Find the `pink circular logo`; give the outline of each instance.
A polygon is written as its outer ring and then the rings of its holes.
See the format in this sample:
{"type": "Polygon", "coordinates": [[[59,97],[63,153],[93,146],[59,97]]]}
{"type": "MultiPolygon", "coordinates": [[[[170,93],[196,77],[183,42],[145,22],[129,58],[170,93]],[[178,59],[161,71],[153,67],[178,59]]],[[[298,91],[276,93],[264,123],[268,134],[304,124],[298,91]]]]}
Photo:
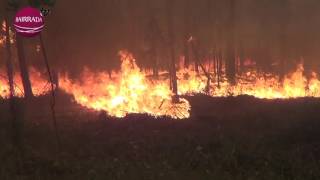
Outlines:
{"type": "Polygon", "coordinates": [[[41,13],[38,9],[30,7],[25,7],[27,8],[23,8],[17,12],[17,13],[14,20],[14,26],[17,33],[25,37],[33,37],[37,35],[43,30],[44,26],[44,19],[41,13]]]}

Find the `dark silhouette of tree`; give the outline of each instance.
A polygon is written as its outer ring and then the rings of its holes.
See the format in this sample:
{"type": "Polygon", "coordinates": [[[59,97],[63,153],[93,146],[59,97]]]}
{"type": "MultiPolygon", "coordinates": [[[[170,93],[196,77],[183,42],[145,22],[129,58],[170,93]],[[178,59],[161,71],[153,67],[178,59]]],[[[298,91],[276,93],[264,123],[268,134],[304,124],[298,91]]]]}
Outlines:
{"type": "Polygon", "coordinates": [[[281,0],[283,1],[279,1],[277,5],[279,6],[279,14],[280,24],[278,38],[279,36],[280,50],[280,79],[283,79],[288,70],[287,69],[287,63],[289,59],[289,55],[288,36],[288,30],[289,10],[289,1],[287,0],[281,0]]]}
{"type": "Polygon", "coordinates": [[[161,33],[156,17],[155,12],[155,11],[154,7],[153,7],[151,2],[148,1],[146,2],[147,6],[147,14],[148,16],[146,33],[147,35],[147,41],[149,41],[150,47],[150,59],[152,62],[153,77],[158,78],[159,72],[159,50],[160,46],[159,46],[161,38],[160,39],[161,33]]]}
{"type": "Polygon", "coordinates": [[[18,34],[16,34],[17,51],[19,63],[20,71],[22,79],[22,81],[24,92],[25,98],[29,98],[33,97],[33,94],[30,80],[29,75],[28,67],[27,66],[25,52],[24,48],[23,37],[22,37],[18,34]]]}
{"type": "Polygon", "coordinates": [[[190,0],[185,0],[184,7],[184,35],[183,39],[184,53],[184,66],[187,67],[188,67],[190,63],[190,59],[189,44],[188,39],[189,39],[191,35],[190,28],[190,14],[189,16],[190,10],[190,0]]]}
{"type": "Polygon", "coordinates": [[[174,44],[175,40],[175,36],[173,28],[173,8],[174,0],[168,0],[166,1],[167,15],[168,30],[169,40],[169,49],[171,61],[170,66],[171,85],[173,93],[174,93],[173,102],[178,102],[178,96],[177,98],[178,93],[177,78],[176,72],[176,68],[175,57],[176,59],[175,52],[175,48],[174,44]]]}
{"type": "MultiPolygon", "coordinates": [[[[26,61],[26,58],[24,50],[24,46],[23,37],[22,37],[18,34],[16,34],[16,40],[17,52],[20,70],[23,87],[25,96],[25,98],[29,98],[33,97],[33,94],[30,80],[29,75],[28,69],[26,61]]],[[[13,11],[17,11],[18,9],[19,8],[24,6],[28,4],[28,2],[26,1],[19,1],[9,0],[8,4],[8,8],[12,9],[13,11]]]]}
{"type": "Polygon", "coordinates": [[[226,32],[225,36],[227,44],[226,55],[226,74],[228,79],[231,84],[235,84],[236,69],[235,56],[234,34],[236,33],[234,32],[235,26],[235,0],[228,0],[227,2],[228,8],[228,12],[229,12],[226,24],[226,32]]]}

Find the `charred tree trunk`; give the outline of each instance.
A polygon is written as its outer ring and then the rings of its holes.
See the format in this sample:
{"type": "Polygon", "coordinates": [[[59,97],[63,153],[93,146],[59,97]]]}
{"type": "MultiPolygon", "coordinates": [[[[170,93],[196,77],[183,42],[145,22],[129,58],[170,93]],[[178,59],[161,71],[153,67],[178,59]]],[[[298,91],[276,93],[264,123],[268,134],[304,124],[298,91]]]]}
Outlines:
{"type": "Polygon", "coordinates": [[[40,39],[41,52],[42,50],[44,60],[47,70],[48,75],[48,79],[51,85],[51,97],[52,95],[51,104],[51,109],[53,122],[57,144],[58,149],[60,148],[61,144],[57,121],[55,108],[56,102],[55,87],[56,89],[55,84],[58,86],[58,79],[56,83],[55,80],[55,73],[53,74],[50,67],[47,54],[42,36],[42,34],[40,34],[39,41],[40,39]]]}
{"type": "Polygon", "coordinates": [[[227,42],[226,63],[226,74],[228,79],[231,84],[235,84],[236,69],[236,65],[235,60],[236,60],[235,55],[234,37],[235,19],[235,0],[228,0],[229,4],[228,4],[230,8],[230,14],[228,18],[227,31],[227,38],[226,36],[227,42]]]}
{"type": "Polygon", "coordinates": [[[151,52],[153,59],[152,57],[153,61],[153,75],[155,79],[156,77],[156,80],[159,76],[158,60],[157,51],[155,46],[152,47],[152,52],[151,52]]]}
{"type": "Polygon", "coordinates": [[[11,128],[11,133],[12,145],[14,148],[14,152],[17,153],[15,158],[16,158],[14,163],[15,163],[17,168],[21,170],[21,160],[24,154],[23,141],[22,131],[23,127],[23,121],[24,109],[22,108],[23,102],[19,101],[18,98],[15,98],[14,83],[14,75],[12,59],[11,47],[10,34],[10,29],[9,12],[9,8],[8,6],[6,12],[5,17],[5,23],[6,27],[5,30],[6,40],[5,42],[7,55],[6,56],[6,64],[8,80],[10,93],[9,104],[11,116],[9,117],[11,128]]]}
{"type": "Polygon", "coordinates": [[[150,58],[152,61],[152,66],[153,74],[154,78],[158,78],[159,74],[159,69],[158,52],[158,45],[157,40],[158,40],[157,36],[159,35],[158,32],[159,32],[156,21],[155,17],[152,17],[150,21],[150,25],[148,29],[149,29],[150,37],[148,41],[150,41],[150,58]]]}
{"type": "Polygon", "coordinates": [[[14,97],[15,92],[14,91],[14,85],[13,72],[12,55],[11,51],[10,32],[10,24],[8,16],[8,14],[7,13],[5,17],[6,31],[6,53],[7,51],[6,61],[7,73],[10,91],[10,104],[11,118],[12,134],[12,138],[13,144],[15,147],[19,147],[20,142],[18,126],[16,115],[16,105],[14,97]]]}
{"type": "Polygon", "coordinates": [[[125,28],[127,28],[129,29],[131,33],[124,36],[124,44],[126,48],[135,54],[139,54],[138,44],[139,38],[137,21],[136,17],[137,17],[136,7],[134,1],[130,0],[124,0],[125,7],[123,11],[124,12],[125,20],[125,28]]]}
{"type": "Polygon", "coordinates": [[[33,94],[31,84],[29,77],[28,67],[27,67],[25,55],[23,43],[23,39],[21,36],[17,34],[16,38],[17,44],[17,51],[19,63],[21,75],[23,86],[25,97],[26,98],[32,98],[33,96],[33,94]]]}
{"type": "Polygon", "coordinates": [[[244,45],[242,40],[241,39],[238,46],[238,50],[239,66],[239,71],[242,72],[243,72],[244,67],[245,55],[244,51],[244,47],[243,47],[244,45]]]}
{"type": "Polygon", "coordinates": [[[195,45],[194,42],[194,41],[189,42],[191,43],[191,47],[195,57],[195,61],[196,61],[198,65],[201,69],[207,78],[207,84],[205,90],[208,94],[210,90],[210,88],[211,76],[209,72],[207,72],[207,71],[203,65],[201,64],[200,60],[200,56],[198,50],[195,45]]]}
{"type": "Polygon", "coordinates": [[[221,51],[219,51],[217,61],[217,76],[218,88],[220,88],[221,79],[222,73],[222,56],[221,51]]]}
{"type": "Polygon", "coordinates": [[[279,1],[279,9],[280,15],[279,13],[278,21],[280,21],[279,32],[278,36],[279,40],[280,50],[280,69],[279,67],[280,73],[280,80],[281,82],[284,78],[288,70],[287,63],[289,59],[288,53],[289,55],[288,47],[289,49],[288,40],[288,22],[290,19],[290,10],[287,8],[291,6],[290,5],[288,0],[281,0],[283,1],[279,1]]]}
{"type": "Polygon", "coordinates": [[[173,14],[172,6],[174,2],[173,0],[167,0],[166,4],[167,6],[167,20],[168,26],[169,42],[171,61],[170,66],[170,70],[172,90],[174,94],[173,101],[173,102],[177,102],[179,101],[178,96],[178,90],[177,81],[176,68],[175,57],[174,40],[175,40],[173,28],[173,23],[172,19],[173,17],[172,12],[173,14]]]}
{"type": "MultiPolygon", "coordinates": [[[[215,44],[215,52],[216,70],[216,79],[218,87],[219,89],[222,77],[222,64],[223,59],[222,54],[223,56],[222,49],[223,34],[222,25],[222,15],[224,11],[220,8],[214,8],[214,13],[215,11],[214,18],[214,26],[215,24],[214,34],[215,40],[214,38],[215,44]]],[[[215,7],[223,6],[222,5],[222,1],[215,1],[215,7]]]]}
{"type": "Polygon", "coordinates": [[[287,71],[286,63],[287,61],[286,49],[285,45],[285,41],[286,41],[284,36],[286,35],[282,35],[280,44],[281,53],[280,58],[281,58],[280,61],[280,80],[281,82],[284,78],[287,71]]]}
{"type": "MultiPolygon", "coordinates": [[[[199,73],[199,63],[197,59],[195,59],[195,70],[198,75],[199,73]]],[[[195,54],[195,56],[196,56],[196,55],[195,54]]]]}
{"type": "Polygon", "coordinates": [[[185,38],[184,47],[184,67],[187,68],[189,67],[190,60],[189,51],[188,43],[186,39],[185,38]]]}
{"type": "Polygon", "coordinates": [[[146,34],[150,34],[150,36],[148,39],[149,42],[150,40],[150,51],[152,63],[153,74],[154,78],[158,78],[159,74],[159,70],[158,53],[158,42],[160,34],[160,29],[158,25],[155,13],[153,8],[149,1],[147,1],[147,4],[148,14],[147,14],[150,18],[149,23],[146,34]]]}
{"type": "Polygon", "coordinates": [[[186,0],[185,4],[184,13],[184,39],[183,43],[184,47],[184,64],[185,68],[188,68],[190,63],[190,57],[189,48],[189,44],[188,40],[190,37],[190,20],[189,16],[190,4],[189,0],[186,0]]]}
{"type": "Polygon", "coordinates": [[[13,72],[12,55],[11,50],[10,33],[10,24],[9,19],[7,13],[5,18],[6,30],[6,53],[7,51],[6,61],[7,73],[10,91],[10,98],[13,98],[15,93],[14,90],[14,77],[13,72]]]}
{"type": "Polygon", "coordinates": [[[211,32],[209,36],[210,36],[209,47],[210,45],[210,50],[209,55],[210,59],[210,63],[213,63],[214,69],[216,66],[216,60],[215,56],[216,46],[216,36],[215,29],[216,31],[215,21],[215,17],[213,13],[215,12],[213,8],[213,0],[207,0],[207,7],[208,21],[210,22],[211,26],[210,30],[211,32]]]}
{"type": "Polygon", "coordinates": [[[287,29],[286,24],[283,24],[280,31],[280,47],[281,51],[280,58],[280,80],[282,81],[284,79],[287,72],[288,53],[287,42],[287,29]]]}

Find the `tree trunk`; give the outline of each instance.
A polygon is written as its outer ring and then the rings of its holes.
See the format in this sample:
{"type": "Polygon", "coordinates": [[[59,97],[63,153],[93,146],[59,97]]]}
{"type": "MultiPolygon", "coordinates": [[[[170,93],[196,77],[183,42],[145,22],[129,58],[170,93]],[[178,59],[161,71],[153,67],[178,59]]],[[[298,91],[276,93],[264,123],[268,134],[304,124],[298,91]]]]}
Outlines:
{"type": "Polygon", "coordinates": [[[227,24],[227,43],[226,62],[226,74],[228,79],[231,84],[235,84],[236,69],[235,56],[234,40],[234,36],[235,20],[234,21],[235,15],[234,17],[235,11],[235,0],[229,0],[230,13],[227,24]]]}
{"type": "Polygon", "coordinates": [[[159,75],[158,62],[158,58],[156,46],[153,44],[156,42],[153,42],[152,48],[151,52],[152,51],[151,55],[152,53],[153,65],[153,74],[154,78],[155,78],[157,79],[159,75]]]}
{"type": "MultiPolygon", "coordinates": [[[[288,40],[288,31],[290,20],[290,4],[291,0],[284,0],[280,1],[275,4],[275,8],[277,8],[276,14],[277,20],[276,32],[276,36],[278,44],[278,46],[272,47],[270,48],[278,48],[279,50],[279,59],[280,57],[278,71],[280,78],[279,77],[280,82],[282,82],[288,70],[289,50],[288,48],[292,46],[293,45],[289,45],[288,40]]],[[[269,12],[264,12],[267,13],[269,12]]]]}
{"type": "Polygon", "coordinates": [[[168,27],[169,41],[170,53],[171,59],[170,68],[171,80],[172,90],[174,94],[173,101],[174,102],[178,102],[179,100],[177,96],[178,95],[177,78],[176,73],[175,56],[174,41],[175,39],[173,30],[173,26],[172,17],[173,19],[172,12],[173,14],[172,6],[174,2],[174,0],[167,0],[167,17],[168,27]]]}
{"type": "Polygon", "coordinates": [[[195,71],[199,76],[199,63],[197,59],[196,58],[197,58],[195,54],[194,56],[195,56],[195,71]]]}
{"type": "Polygon", "coordinates": [[[19,35],[17,34],[16,38],[17,44],[17,52],[18,56],[19,64],[21,75],[23,86],[25,97],[25,98],[29,98],[33,97],[33,91],[32,93],[31,83],[29,77],[28,67],[27,67],[25,55],[23,43],[23,38],[19,35]]]}
{"type": "Polygon", "coordinates": [[[11,49],[10,34],[10,30],[9,26],[10,24],[9,19],[7,13],[5,18],[6,30],[6,49],[7,53],[6,60],[7,73],[10,90],[10,98],[13,98],[15,93],[14,90],[14,80],[13,71],[12,56],[11,49]]]}
{"type": "Polygon", "coordinates": [[[214,3],[214,0],[207,0],[207,7],[208,19],[209,23],[211,26],[210,30],[211,32],[209,36],[210,36],[209,47],[210,45],[210,55],[209,53],[210,60],[213,64],[214,68],[216,68],[216,57],[215,59],[216,53],[216,24],[215,11],[213,7],[214,3]]]}
{"type": "Polygon", "coordinates": [[[17,154],[16,156],[15,163],[17,168],[21,168],[21,157],[22,159],[24,153],[23,142],[23,137],[22,133],[23,127],[23,123],[24,113],[23,102],[19,101],[18,102],[18,98],[15,98],[14,81],[14,77],[12,59],[11,47],[10,36],[10,23],[9,18],[10,20],[8,9],[7,9],[5,13],[5,21],[6,27],[5,31],[6,35],[6,43],[5,41],[7,55],[6,56],[6,64],[8,80],[10,93],[9,103],[10,107],[10,111],[11,115],[9,119],[11,124],[11,131],[12,145],[17,154]]]}
{"type": "Polygon", "coordinates": [[[185,40],[184,45],[184,67],[187,68],[189,67],[190,59],[189,52],[189,48],[187,40],[185,40]]]}
{"type": "Polygon", "coordinates": [[[217,63],[217,76],[218,88],[220,88],[221,79],[222,73],[222,56],[221,49],[218,54],[217,63]]]}
{"type": "Polygon", "coordinates": [[[189,44],[188,40],[190,37],[190,20],[189,16],[190,4],[189,0],[187,0],[185,1],[184,16],[184,37],[183,41],[184,49],[184,67],[187,68],[189,67],[190,59],[189,48],[189,44]]]}
{"type": "Polygon", "coordinates": [[[147,3],[147,14],[150,18],[149,23],[147,30],[148,31],[150,31],[146,33],[150,33],[150,37],[149,37],[148,41],[150,41],[151,48],[150,52],[152,61],[153,77],[157,79],[159,75],[159,71],[158,52],[158,42],[159,38],[158,37],[160,34],[160,29],[158,26],[158,24],[154,10],[152,6],[148,0],[147,3]]]}
{"type": "Polygon", "coordinates": [[[242,40],[241,39],[238,45],[238,53],[239,61],[239,65],[238,69],[239,67],[239,72],[243,72],[244,66],[245,57],[244,50],[244,45],[242,40]]]}

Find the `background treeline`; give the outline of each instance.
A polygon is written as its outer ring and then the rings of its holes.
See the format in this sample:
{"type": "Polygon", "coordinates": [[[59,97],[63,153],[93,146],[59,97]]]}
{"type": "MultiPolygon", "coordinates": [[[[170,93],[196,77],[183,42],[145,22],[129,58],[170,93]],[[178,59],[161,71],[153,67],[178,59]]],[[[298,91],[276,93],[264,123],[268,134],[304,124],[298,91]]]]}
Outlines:
{"type": "MultiPolygon", "coordinates": [[[[163,68],[167,67],[170,61],[170,48],[173,43],[176,59],[183,55],[189,55],[188,60],[192,63],[197,59],[213,59],[218,58],[228,66],[231,71],[238,71],[233,67],[236,59],[240,59],[240,66],[248,58],[256,61],[259,69],[266,71],[278,71],[284,73],[295,67],[296,63],[303,58],[307,69],[318,70],[318,63],[320,39],[320,1],[316,0],[184,0],[96,0],[92,1],[82,0],[58,1],[47,19],[47,25],[44,35],[51,61],[55,61],[56,67],[72,71],[77,75],[84,65],[93,68],[107,70],[117,68],[119,64],[117,53],[122,48],[134,53],[138,60],[138,63],[144,67],[153,67],[156,61],[158,66],[163,68]],[[173,38],[168,34],[168,18],[172,20],[173,38]],[[188,41],[192,35],[195,48],[190,48],[188,41]],[[172,9],[172,13],[168,13],[168,6],[172,9]]],[[[34,64],[41,60],[41,56],[37,57],[34,46],[37,40],[26,40],[28,62],[34,64]]]]}

